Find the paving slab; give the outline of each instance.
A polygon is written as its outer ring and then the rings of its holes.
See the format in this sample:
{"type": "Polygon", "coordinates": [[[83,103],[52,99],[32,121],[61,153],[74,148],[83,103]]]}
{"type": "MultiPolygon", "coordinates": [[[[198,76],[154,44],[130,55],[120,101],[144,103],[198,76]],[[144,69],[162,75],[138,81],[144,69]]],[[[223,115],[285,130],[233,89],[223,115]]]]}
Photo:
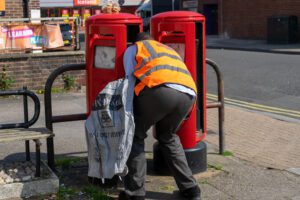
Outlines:
{"type": "Polygon", "coordinates": [[[243,160],[233,157],[210,156],[210,162],[215,162],[223,166],[224,173],[209,180],[209,183],[213,185],[218,189],[222,191],[227,194],[231,195],[234,199],[245,200],[255,199],[272,200],[292,199],[300,195],[300,177],[284,170],[272,169],[256,165],[251,162],[243,160]]]}
{"type": "MultiPolygon", "coordinates": [[[[277,119],[271,116],[269,116],[256,112],[250,112],[250,111],[231,106],[225,106],[225,149],[233,152],[235,156],[252,162],[256,164],[271,168],[281,169],[296,168],[300,168],[300,139],[299,135],[300,131],[300,123],[296,122],[289,122],[277,119]]],[[[218,121],[216,120],[217,114],[217,109],[210,109],[208,112],[208,122],[207,126],[209,130],[209,134],[206,138],[207,141],[215,145],[218,145],[218,121]]]]}

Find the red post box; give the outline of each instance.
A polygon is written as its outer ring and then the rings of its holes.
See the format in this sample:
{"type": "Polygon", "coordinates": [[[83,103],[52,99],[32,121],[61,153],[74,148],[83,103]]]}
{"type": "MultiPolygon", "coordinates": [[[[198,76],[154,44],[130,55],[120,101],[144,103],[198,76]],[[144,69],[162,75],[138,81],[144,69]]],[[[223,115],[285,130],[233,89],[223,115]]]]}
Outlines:
{"type": "Polygon", "coordinates": [[[123,56],[128,44],[130,44],[134,41],[134,37],[140,32],[142,31],[142,19],[132,14],[120,13],[118,14],[99,14],[88,18],[86,22],[86,52],[87,88],[87,109],[89,114],[96,96],[106,85],[109,82],[124,77],[123,56]]]}
{"type": "Polygon", "coordinates": [[[188,162],[193,172],[206,171],[206,144],[200,141],[206,137],[206,69],[205,64],[206,54],[205,25],[205,17],[201,14],[189,11],[171,11],[158,14],[151,18],[151,34],[156,40],[169,46],[176,50],[183,59],[187,67],[196,83],[198,91],[197,102],[197,106],[192,111],[189,119],[184,122],[177,134],[178,134],[186,154],[188,162]]]}

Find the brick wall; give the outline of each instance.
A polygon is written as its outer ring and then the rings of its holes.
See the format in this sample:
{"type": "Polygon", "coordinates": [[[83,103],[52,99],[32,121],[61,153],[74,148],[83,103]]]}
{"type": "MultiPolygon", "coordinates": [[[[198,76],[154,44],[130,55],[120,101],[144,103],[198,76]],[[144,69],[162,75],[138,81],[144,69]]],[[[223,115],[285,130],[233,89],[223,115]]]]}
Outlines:
{"type": "MultiPolygon", "coordinates": [[[[1,74],[3,65],[8,65],[7,76],[12,77],[15,81],[13,84],[11,89],[18,89],[25,86],[32,90],[44,89],[46,81],[50,74],[58,67],[62,66],[63,64],[80,63],[85,62],[85,57],[83,52],[58,52],[54,53],[33,54],[29,54],[19,55],[21,54],[13,55],[0,55],[0,76],[1,74]]],[[[67,72],[76,78],[76,84],[77,88],[85,84],[85,71],[79,70],[81,71],[77,71],[67,72]]],[[[58,77],[54,83],[53,87],[63,88],[63,82],[61,77],[58,77]]]]}
{"type": "MultiPolygon", "coordinates": [[[[24,16],[24,11],[23,0],[6,0],[6,13],[4,17],[0,17],[3,18],[23,18],[24,16]]],[[[30,10],[33,9],[40,9],[40,5],[39,0],[30,0],[29,3],[29,17],[30,15],[30,10]]]]}
{"type": "MultiPolygon", "coordinates": [[[[219,27],[221,31],[223,28],[223,33],[219,33],[232,38],[259,39],[266,39],[267,33],[267,17],[275,15],[294,15],[298,16],[298,25],[300,29],[300,0],[224,0],[219,2],[219,13],[222,13],[221,7],[221,3],[223,3],[223,27],[219,27]]],[[[298,38],[300,38],[300,31],[298,31],[298,38]]],[[[219,22],[221,19],[221,14],[219,17],[219,22]]]]}
{"type": "Polygon", "coordinates": [[[30,0],[29,6],[29,10],[34,9],[36,9],[40,10],[40,1],[38,0],[30,0]]]}

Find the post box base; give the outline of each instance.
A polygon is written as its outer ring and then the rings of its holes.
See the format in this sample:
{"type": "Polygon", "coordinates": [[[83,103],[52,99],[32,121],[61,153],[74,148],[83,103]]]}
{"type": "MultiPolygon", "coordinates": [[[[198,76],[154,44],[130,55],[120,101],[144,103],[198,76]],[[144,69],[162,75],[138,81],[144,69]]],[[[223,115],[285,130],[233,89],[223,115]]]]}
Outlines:
{"type": "MultiPolygon", "coordinates": [[[[196,147],[191,149],[184,149],[188,164],[193,174],[203,172],[207,170],[207,148],[205,143],[204,142],[201,142],[197,143],[196,147]]],[[[153,168],[154,172],[160,175],[171,175],[171,173],[166,163],[165,162],[164,158],[160,149],[160,145],[157,141],[153,146],[153,168]]]]}

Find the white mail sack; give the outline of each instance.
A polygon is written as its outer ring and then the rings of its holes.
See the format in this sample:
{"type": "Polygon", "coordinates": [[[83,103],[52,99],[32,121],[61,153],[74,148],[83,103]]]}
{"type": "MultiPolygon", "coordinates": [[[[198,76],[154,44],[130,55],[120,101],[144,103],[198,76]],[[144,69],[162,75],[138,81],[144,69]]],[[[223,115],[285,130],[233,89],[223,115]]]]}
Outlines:
{"type": "Polygon", "coordinates": [[[118,79],[118,80],[108,83],[104,89],[98,94],[93,104],[91,113],[85,123],[87,144],[88,148],[88,160],[89,166],[88,173],[88,177],[105,178],[111,179],[114,175],[125,175],[127,172],[126,162],[129,156],[131,149],[135,127],[133,113],[133,92],[130,88],[128,91],[128,79],[118,79]]]}

